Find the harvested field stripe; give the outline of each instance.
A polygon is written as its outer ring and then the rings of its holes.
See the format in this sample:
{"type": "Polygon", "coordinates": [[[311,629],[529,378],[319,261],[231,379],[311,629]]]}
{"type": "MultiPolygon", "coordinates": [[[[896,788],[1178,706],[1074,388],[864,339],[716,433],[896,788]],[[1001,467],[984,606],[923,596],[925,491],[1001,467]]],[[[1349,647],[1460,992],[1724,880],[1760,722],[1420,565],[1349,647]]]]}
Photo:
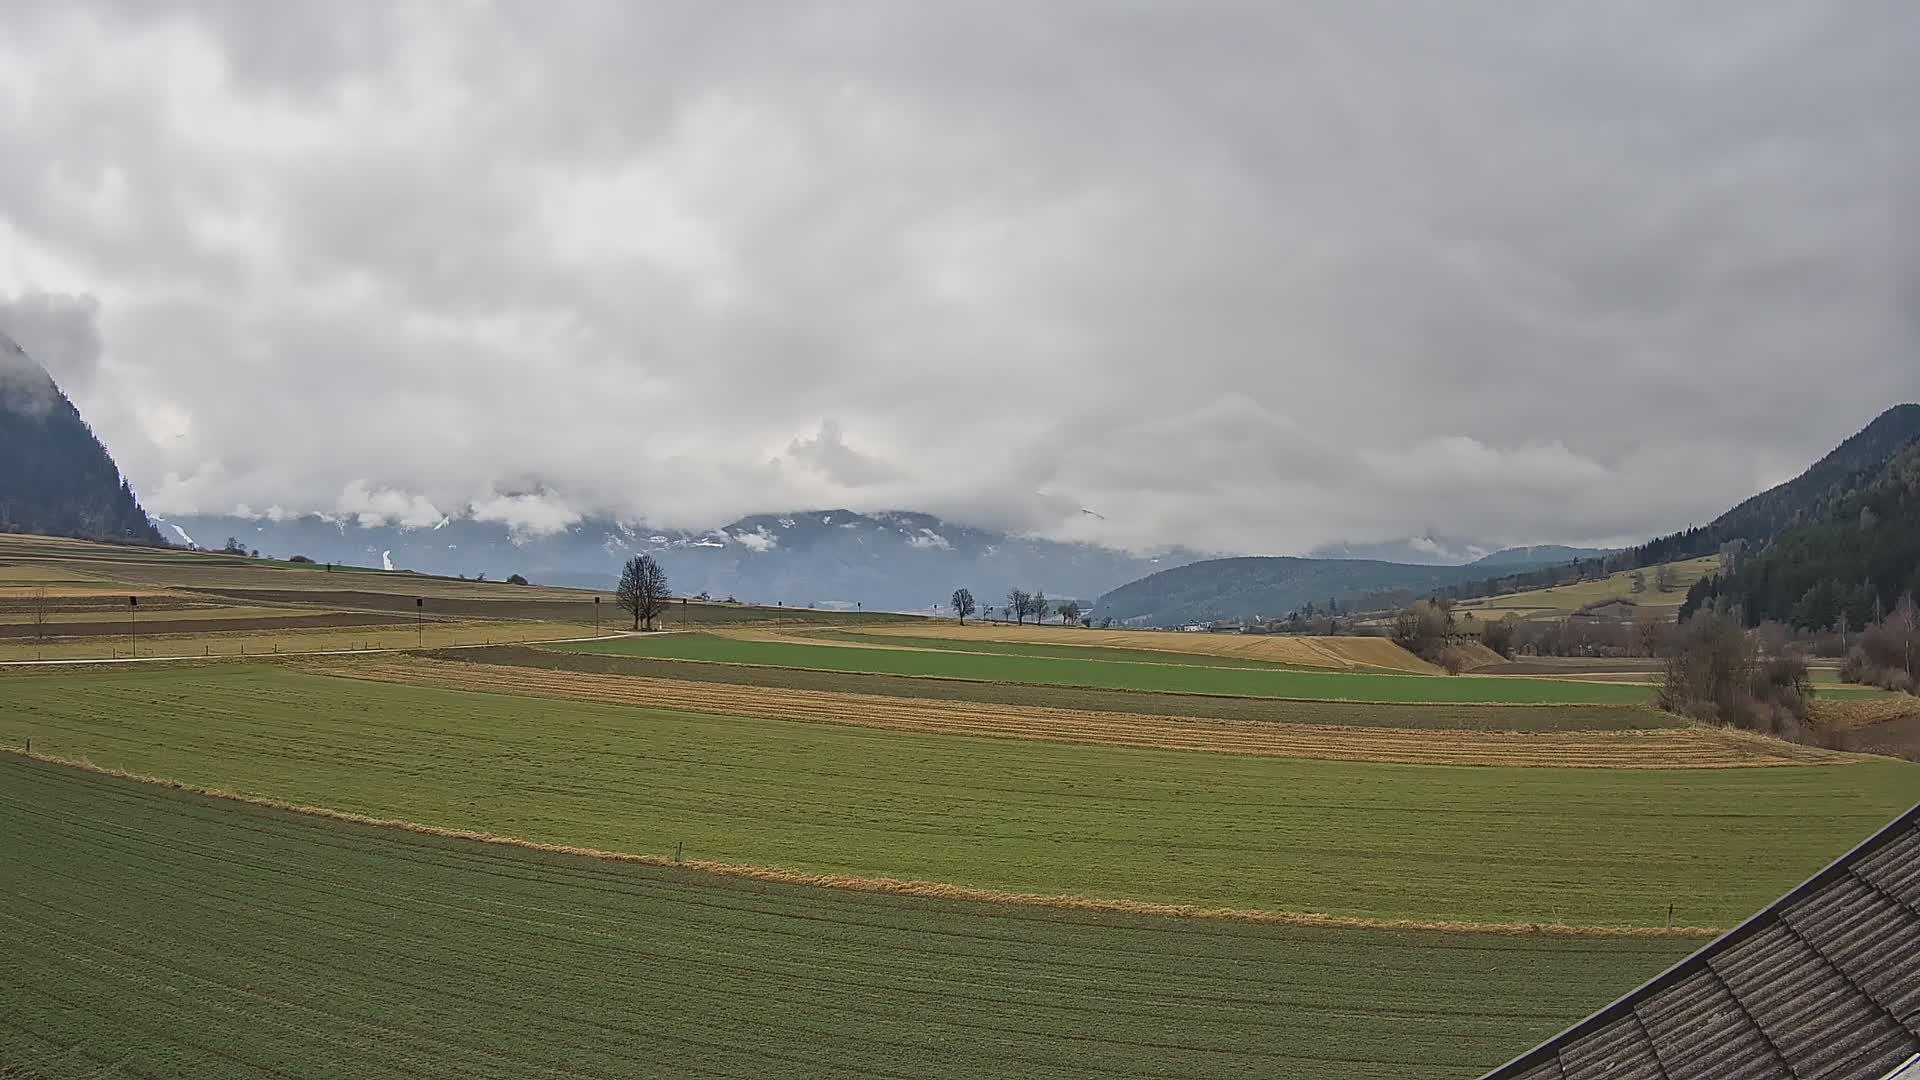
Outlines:
{"type": "Polygon", "coordinates": [[[1437,732],[1394,728],[1223,721],[1188,717],[1154,717],[1049,708],[1023,708],[797,690],[768,691],[750,687],[625,676],[597,676],[412,658],[338,663],[312,669],[327,674],[378,681],[710,713],[943,733],[1161,749],[1408,764],[1541,766],[1591,768],[1715,768],[1844,763],[1858,758],[1731,731],[1688,729],[1585,733],[1437,732]]]}

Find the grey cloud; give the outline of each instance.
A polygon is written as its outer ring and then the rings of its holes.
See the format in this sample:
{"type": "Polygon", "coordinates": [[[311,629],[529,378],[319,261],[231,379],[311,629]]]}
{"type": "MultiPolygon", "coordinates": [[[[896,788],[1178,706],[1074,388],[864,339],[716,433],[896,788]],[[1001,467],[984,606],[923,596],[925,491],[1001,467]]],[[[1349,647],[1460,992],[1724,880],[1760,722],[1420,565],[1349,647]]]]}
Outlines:
{"type": "Polygon", "coordinates": [[[54,401],[48,377],[71,394],[91,387],[98,371],[102,343],[97,321],[98,305],[91,297],[29,293],[11,297],[0,291],[0,389],[11,407],[42,411],[54,401]]]}
{"type": "Polygon", "coordinates": [[[865,488],[902,478],[901,472],[874,457],[848,445],[837,420],[825,420],[813,435],[793,440],[787,448],[785,458],[810,468],[835,485],[849,489],[865,488]]]}
{"type": "Polygon", "coordinates": [[[420,519],[469,507],[532,530],[600,510],[688,527],[801,506],[903,507],[1065,537],[1273,552],[1423,533],[1521,542],[1631,537],[1699,521],[1810,460],[1894,401],[1918,397],[1920,141],[1911,123],[1920,9],[1898,0],[1827,6],[1774,4],[1232,3],[1125,8],[1103,3],[692,7],[664,4],[485,5],[79,1],[11,4],[0,52],[0,293],[97,296],[98,376],[74,392],[149,504],[166,513],[269,506],[420,519]]]}

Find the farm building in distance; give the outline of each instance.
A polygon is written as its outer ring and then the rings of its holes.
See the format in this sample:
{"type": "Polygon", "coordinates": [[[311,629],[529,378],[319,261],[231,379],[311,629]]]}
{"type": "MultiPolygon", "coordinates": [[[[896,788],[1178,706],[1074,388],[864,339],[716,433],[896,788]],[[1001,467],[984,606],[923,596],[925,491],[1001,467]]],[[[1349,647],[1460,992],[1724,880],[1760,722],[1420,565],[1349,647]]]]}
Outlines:
{"type": "Polygon", "coordinates": [[[1587,1020],[1493,1072],[1483,1080],[1805,1080],[1920,1080],[1920,805],[1916,807],[1762,912],[1587,1020]]]}

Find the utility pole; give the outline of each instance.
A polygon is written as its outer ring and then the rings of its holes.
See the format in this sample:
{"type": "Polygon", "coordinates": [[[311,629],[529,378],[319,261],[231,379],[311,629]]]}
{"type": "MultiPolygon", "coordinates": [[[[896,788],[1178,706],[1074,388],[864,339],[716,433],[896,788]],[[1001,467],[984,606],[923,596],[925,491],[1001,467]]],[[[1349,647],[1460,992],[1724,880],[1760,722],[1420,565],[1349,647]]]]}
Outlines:
{"type": "Polygon", "coordinates": [[[596,637],[600,636],[600,611],[601,597],[597,595],[593,596],[594,612],[594,629],[596,637]]]}
{"type": "Polygon", "coordinates": [[[417,646],[423,645],[423,619],[424,597],[416,597],[416,612],[417,646]]]}
{"type": "Polygon", "coordinates": [[[132,648],[131,655],[137,657],[137,595],[128,595],[129,604],[132,648]]]}

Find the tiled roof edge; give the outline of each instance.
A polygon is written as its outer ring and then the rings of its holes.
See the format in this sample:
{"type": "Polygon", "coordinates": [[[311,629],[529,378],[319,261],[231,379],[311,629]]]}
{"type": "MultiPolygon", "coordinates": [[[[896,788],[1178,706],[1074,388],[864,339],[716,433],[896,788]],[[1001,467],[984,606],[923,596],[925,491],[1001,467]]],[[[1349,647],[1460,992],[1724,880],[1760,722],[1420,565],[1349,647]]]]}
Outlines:
{"type": "Polygon", "coordinates": [[[1851,866],[1897,838],[1907,827],[1920,825],[1920,804],[1916,804],[1839,858],[1748,919],[1633,990],[1583,1020],[1483,1076],[1481,1080],[1514,1080],[1526,1071],[1556,1058],[1560,1047],[1571,1040],[1604,1027],[1630,1014],[1637,1003],[1691,976],[1705,960],[1730,949],[1771,924],[1781,910],[1823,888],[1845,875],[1851,866]]]}

